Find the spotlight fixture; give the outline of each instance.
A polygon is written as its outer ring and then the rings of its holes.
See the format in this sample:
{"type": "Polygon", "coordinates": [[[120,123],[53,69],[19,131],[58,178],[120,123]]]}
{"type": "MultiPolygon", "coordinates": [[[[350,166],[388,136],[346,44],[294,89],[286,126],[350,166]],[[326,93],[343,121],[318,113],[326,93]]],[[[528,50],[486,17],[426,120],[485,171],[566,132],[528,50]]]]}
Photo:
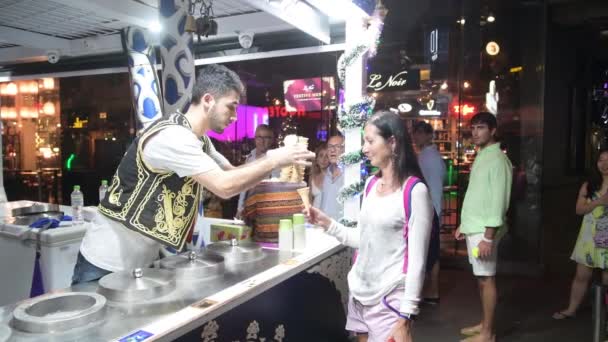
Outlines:
{"type": "Polygon", "coordinates": [[[487,18],[487,22],[491,23],[495,22],[496,19],[495,19],[494,15],[490,14],[489,14],[487,18]]]}
{"type": "Polygon", "coordinates": [[[213,0],[194,0],[190,3],[189,14],[186,20],[185,27],[185,31],[198,34],[198,41],[201,41],[201,36],[207,37],[211,35],[217,35],[218,31],[218,24],[215,19],[214,21],[213,0]],[[200,16],[198,18],[194,18],[196,6],[200,6],[199,12],[200,16]]]}
{"type": "Polygon", "coordinates": [[[443,82],[440,87],[441,90],[446,90],[448,89],[448,85],[447,82],[443,82]]]}

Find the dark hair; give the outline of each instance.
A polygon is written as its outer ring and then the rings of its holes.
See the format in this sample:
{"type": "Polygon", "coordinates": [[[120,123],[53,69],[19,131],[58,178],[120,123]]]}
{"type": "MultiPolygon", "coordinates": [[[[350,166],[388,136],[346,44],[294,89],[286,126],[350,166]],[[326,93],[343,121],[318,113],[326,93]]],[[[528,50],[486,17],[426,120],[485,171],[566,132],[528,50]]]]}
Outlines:
{"type": "Polygon", "coordinates": [[[244,95],[244,86],[238,75],[233,71],[222,65],[212,64],[200,70],[196,79],[192,93],[192,103],[198,105],[203,95],[208,93],[216,97],[221,97],[225,95],[230,91],[235,91],[240,95],[244,95]]]}
{"type": "Polygon", "coordinates": [[[266,124],[261,124],[257,126],[255,131],[257,132],[259,130],[266,130],[268,132],[272,133],[274,137],[274,132],[270,126],[266,124]]]}
{"type": "Polygon", "coordinates": [[[490,130],[492,129],[496,129],[497,127],[497,121],[495,115],[492,114],[488,112],[478,112],[477,114],[473,116],[471,120],[471,124],[486,124],[490,130]]]}
{"type": "Polygon", "coordinates": [[[413,125],[413,132],[422,132],[428,135],[433,134],[433,130],[432,126],[428,123],[424,121],[415,121],[413,125]]]}
{"type": "Polygon", "coordinates": [[[597,162],[603,153],[608,153],[608,148],[602,148],[597,155],[596,163],[591,169],[589,176],[587,180],[587,198],[592,199],[594,194],[599,190],[603,182],[603,178],[597,167],[597,162]]]}
{"type": "MultiPolygon", "coordinates": [[[[411,141],[404,122],[398,115],[389,111],[381,111],[374,114],[369,120],[367,124],[373,124],[378,130],[380,135],[387,141],[390,137],[394,137],[396,144],[395,153],[397,157],[394,163],[394,173],[402,185],[408,177],[413,176],[417,177],[424,181],[424,178],[420,170],[416,155],[414,152],[411,141]]],[[[381,177],[381,173],[377,174],[381,177]]]]}

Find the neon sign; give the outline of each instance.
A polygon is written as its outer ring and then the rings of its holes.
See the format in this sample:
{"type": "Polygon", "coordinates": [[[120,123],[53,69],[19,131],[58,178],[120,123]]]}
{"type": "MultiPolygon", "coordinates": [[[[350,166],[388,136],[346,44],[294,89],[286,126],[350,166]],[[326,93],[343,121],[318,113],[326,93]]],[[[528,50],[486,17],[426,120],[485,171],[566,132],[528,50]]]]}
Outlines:
{"type": "MultiPolygon", "coordinates": [[[[462,107],[462,115],[464,116],[475,113],[476,107],[468,104],[464,104],[462,107]]],[[[453,108],[455,113],[460,113],[461,106],[457,105],[454,105],[453,108]]]]}

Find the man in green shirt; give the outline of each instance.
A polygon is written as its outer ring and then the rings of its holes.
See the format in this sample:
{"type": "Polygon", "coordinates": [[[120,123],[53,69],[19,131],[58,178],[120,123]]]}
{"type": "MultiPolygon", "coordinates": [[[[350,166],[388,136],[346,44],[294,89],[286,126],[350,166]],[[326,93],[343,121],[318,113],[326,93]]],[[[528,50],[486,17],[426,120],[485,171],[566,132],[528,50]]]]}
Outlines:
{"type": "Polygon", "coordinates": [[[479,150],[471,169],[470,178],[461,213],[461,223],[455,234],[456,239],[461,240],[466,238],[469,260],[472,266],[474,274],[477,278],[481,297],[483,317],[481,323],[475,326],[462,329],[461,333],[470,337],[463,341],[472,342],[495,342],[494,323],[494,317],[497,299],[497,293],[495,280],[498,243],[507,230],[505,218],[509,204],[512,179],[512,165],[508,158],[501,150],[495,138],[497,123],[495,116],[486,112],[482,112],[475,115],[471,120],[471,126],[473,141],[479,150]]]}

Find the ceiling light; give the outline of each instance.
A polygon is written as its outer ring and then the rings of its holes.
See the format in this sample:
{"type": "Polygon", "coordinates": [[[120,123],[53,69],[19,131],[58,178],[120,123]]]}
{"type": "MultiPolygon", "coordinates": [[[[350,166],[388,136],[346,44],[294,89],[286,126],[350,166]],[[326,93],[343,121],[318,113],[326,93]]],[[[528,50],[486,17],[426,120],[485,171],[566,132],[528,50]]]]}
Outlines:
{"type": "Polygon", "coordinates": [[[491,23],[495,22],[495,18],[491,13],[489,16],[488,14],[487,21],[487,22],[491,23]]]}
{"type": "Polygon", "coordinates": [[[461,19],[457,20],[457,24],[458,22],[459,24],[464,26],[466,22],[465,18],[463,16],[461,19]]]}
{"type": "Polygon", "coordinates": [[[162,29],[162,27],[159,21],[151,21],[148,25],[148,29],[152,32],[157,33],[161,31],[162,29]]]}
{"type": "Polygon", "coordinates": [[[441,90],[445,90],[449,87],[448,86],[447,82],[443,82],[440,87],[441,90]]]}
{"type": "Polygon", "coordinates": [[[486,51],[488,55],[493,56],[497,55],[500,51],[500,47],[496,42],[492,41],[491,41],[489,42],[488,42],[485,48],[486,51]]]}

